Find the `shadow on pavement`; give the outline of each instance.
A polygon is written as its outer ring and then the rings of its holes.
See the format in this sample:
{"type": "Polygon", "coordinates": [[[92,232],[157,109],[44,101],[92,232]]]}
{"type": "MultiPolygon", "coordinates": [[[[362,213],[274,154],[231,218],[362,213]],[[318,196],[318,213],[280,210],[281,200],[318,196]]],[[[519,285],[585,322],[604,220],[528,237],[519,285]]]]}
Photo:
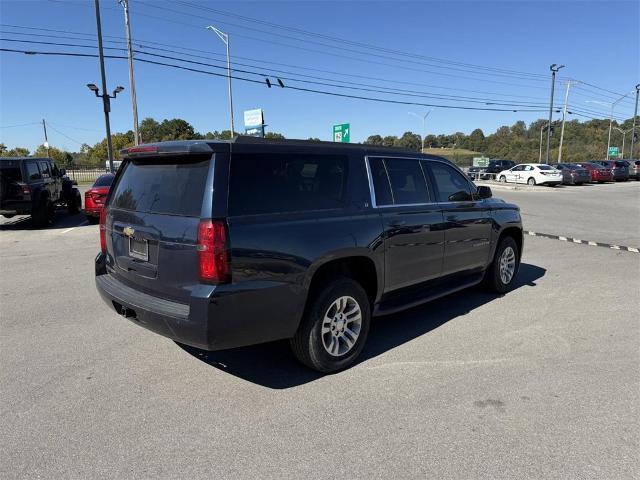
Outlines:
{"type": "Polygon", "coordinates": [[[90,224],[82,211],[72,215],[68,213],[65,208],[58,208],[52,223],[45,227],[39,227],[35,226],[30,216],[22,215],[17,215],[11,218],[0,217],[0,231],[35,230],[41,230],[64,229],[73,227],[86,226],[90,224]]]}
{"type": "MultiPolygon", "coordinates": [[[[178,344],[182,349],[202,361],[225,372],[253,383],[274,389],[285,389],[311,382],[324,375],[303,366],[297,362],[290,351],[288,341],[281,341],[223,351],[211,352],[184,345],[178,344]]],[[[483,292],[477,288],[471,288],[395,315],[377,318],[373,321],[365,348],[360,357],[359,362],[375,357],[429,332],[452,320],[496,299],[497,295],[483,292]]],[[[522,263],[513,290],[526,286],[535,286],[537,280],[545,275],[546,269],[534,265],[522,263]]]]}

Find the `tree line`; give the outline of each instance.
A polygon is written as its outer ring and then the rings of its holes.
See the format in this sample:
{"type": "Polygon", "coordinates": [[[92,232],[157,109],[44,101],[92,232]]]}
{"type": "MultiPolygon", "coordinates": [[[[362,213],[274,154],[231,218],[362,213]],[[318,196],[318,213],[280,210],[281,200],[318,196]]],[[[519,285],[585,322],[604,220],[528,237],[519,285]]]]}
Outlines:
{"type": "MultiPolygon", "coordinates": [[[[527,125],[524,121],[518,121],[510,126],[502,126],[488,136],[479,128],[468,134],[457,132],[447,135],[426,135],[425,140],[425,149],[441,149],[443,155],[451,157],[450,151],[468,150],[467,161],[474,155],[480,154],[493,158],[504,158],[520,163],[538,161],[541,130],[543,139],[543,158],[546,145],[546,120],[540,119],[527,125]]],[[[570,163],[605,158],[609,126],[609,119],[595,119],[584,122],[573,120],[566,122],[563,145],[563,160],[570,163]]],[[[210,140],[227,139],[231,137],[229,130],[200,133],[187,121],[179,118],[166,119],[159,122],[152,118],[145,118],[140,124],[139,131],[144,143],[175,140],[205,139],[210,140]]],[[[75,164],[103,166],[107,156],[106,138],[92,146],[85,144],[76,152],[69,152],[53,147],[49,148],[50,155],[59,164],[69,166],[75,164]]],[[[420,152],[422,139],[418,134],[408,131],[400,136],[374,134],[368,137],[363,143],[373,145],[404,148],[420,152]]],[[[47,156],[47,149],[41,144],[33,153],[22,147],[9,148],[0,142],[0,156],[47,156]]],[[[120,150],[134,145],[134,131],[112,134],[113,155],[118,160],[120,150]]],[[[552,124],[551,158],[557,159],[560,135],[560,121],[552,124]]],[[[611,146],[622,146],[622,134],[613,128],[611,146]]],[[[621,123],[614,121],[613,126],[629,131],[632,124],[632,118],[621,123]]],[[[281,133],[267,132],[265,138],[285,139],[281,133]]],[[[630,134],[627,134],[625,157],[629,159],[630,134]]],[[[640,147],[636,142],[636,159],[640,147]]],[[[309,140],[320,140],[314,137],[309,140]]]]}

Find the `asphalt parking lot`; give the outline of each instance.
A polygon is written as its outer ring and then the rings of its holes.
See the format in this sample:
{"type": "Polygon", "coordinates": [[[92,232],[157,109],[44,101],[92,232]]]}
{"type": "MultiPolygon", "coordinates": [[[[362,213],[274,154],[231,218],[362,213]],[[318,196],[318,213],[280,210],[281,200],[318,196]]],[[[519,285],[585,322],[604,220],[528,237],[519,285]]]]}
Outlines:
{"type": "MultiPolygon", "coordinates": [[[[640,462],[640,329],[637,316],[640,294],[640,254],[528,236],[516,289],[503,297],[468,290],[409,311],[375,320],[362,360],[353,369],[323,377],[296,364],[285,341],[213,354],[185,348],[123,320],[100,301],[94,287],[93,259],[98,249],[98,226],[86,224],[83,216],[60,213],[53,228],[33,230],[28,219],[0,219],[0,379],[2,424],[0,474],[2,478],[514,478],[637,478],[640,462]]],[[[520,204],[526,230],[640,247],[640,182],[535,190],[494,188],[494,195],[520,204]]]]}

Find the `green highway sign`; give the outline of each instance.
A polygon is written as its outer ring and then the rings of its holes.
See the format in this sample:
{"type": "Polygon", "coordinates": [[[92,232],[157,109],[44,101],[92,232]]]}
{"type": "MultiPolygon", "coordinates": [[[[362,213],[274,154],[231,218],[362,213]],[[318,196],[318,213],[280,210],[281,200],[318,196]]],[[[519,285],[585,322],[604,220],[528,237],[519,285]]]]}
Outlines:
{"type": "Polygon", "coordinates": [[[333,141],[343,143],[350,143],[350,124],[339,124],[333,126],[333,141]]]}
{"type": "Polygon", "coordinates": [[[614,147],[609,147],[608,152],[608,156],[611,157],[618,157],[619,155],[619,147],[613,146],[614,147]]]}

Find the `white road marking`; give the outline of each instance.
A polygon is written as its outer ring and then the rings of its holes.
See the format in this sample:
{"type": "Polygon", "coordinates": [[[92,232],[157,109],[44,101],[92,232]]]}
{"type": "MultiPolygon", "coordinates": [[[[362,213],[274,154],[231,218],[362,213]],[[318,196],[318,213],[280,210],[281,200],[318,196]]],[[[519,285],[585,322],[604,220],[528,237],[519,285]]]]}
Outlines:
{"type": "Polygon", "coordinates": [[[61,236],[63,234],[65,234],[79,227],[83,226],[88,225],[88,221],[86,219],[84,222],[79,225],[63,230],[65,231],[60,232],[61,236]]]}

